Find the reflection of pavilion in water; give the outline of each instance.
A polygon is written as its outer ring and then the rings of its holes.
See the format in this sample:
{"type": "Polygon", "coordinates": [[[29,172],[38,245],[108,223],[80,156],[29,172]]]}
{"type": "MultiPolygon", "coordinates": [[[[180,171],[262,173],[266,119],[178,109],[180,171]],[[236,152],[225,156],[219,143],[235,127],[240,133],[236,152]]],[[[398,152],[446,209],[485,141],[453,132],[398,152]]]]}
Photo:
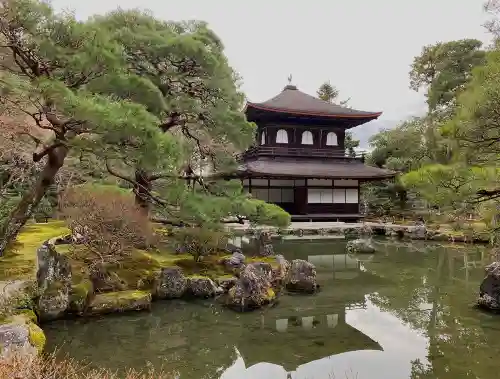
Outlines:
{"type": "Polygon", "coordinates": [[[333,250],[328,254],[321,248],[312,253],[295,256],[293,252],[286,255],[287,259],[304,258],[316,266],[318,283],[323,287],[318,294],[310,297],[298,296],[285,296],[280,299],[280,303],[276,308],[270,309],[260,315],[260,328],[249,329],[247,338],[258,341],[258,347],[250,348],[247,343],[237,347],[247,368],[263,362],[280,366],[287,372],[294,371],[300,366],[316,360],[347,352],[365,350],[382,350],[381,346],[370,337],[346,322],[346,310],[366,307],[366,294],[374,291],[380,282],[364,269],[361,261],[344,253],[336,254],[333,250]]]}
{"type": "Polygon", "coordinates": [[[255,340],[258,345],[254,346],[246,344],[237,347],[247,368],[264,362],[280,366],[288,372],[296,370],[300,366],[319,359],[347,352],[365,350],[382,350],[381,346],[371,338],[346,322],[346,310],[349,306],[339,304],[329,307],[319,304],[318,310],[308,310],[304,311],[291,309],[281,309],[278,315],[261,314],[261,328],[249,329],[246,333],[248,337],[241,337],[255,340]]]}

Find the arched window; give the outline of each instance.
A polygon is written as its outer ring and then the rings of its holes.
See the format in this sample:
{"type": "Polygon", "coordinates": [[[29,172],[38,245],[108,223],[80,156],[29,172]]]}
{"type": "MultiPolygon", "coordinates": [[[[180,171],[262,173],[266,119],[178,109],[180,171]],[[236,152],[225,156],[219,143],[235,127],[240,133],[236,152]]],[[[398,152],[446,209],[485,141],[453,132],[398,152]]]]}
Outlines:
{"type": "Polygon", "coordinates": [[[282,129],[279,129],[276,136],[276,143],[288,144],[288,135],[286,130],[282,129]]]}
{"type": "Polygon", "coordinates": [[[329,146],[338,146],[338,141],[336,133],[332,132],[330,132],[327,134],[326,145],[329,146]]]}
{"type": "Polygon", "coordinates": [[[313,136],[311,132],[309,131],[304,131],[302,134],[302,135],[301,143],[304,145],[313,145],[313,136]]]}
{"type": "Polygon", "coordinates": [[[265,145],[266,141],[266,134],[264,130],[261,134],[261,145],[265,145]]]}

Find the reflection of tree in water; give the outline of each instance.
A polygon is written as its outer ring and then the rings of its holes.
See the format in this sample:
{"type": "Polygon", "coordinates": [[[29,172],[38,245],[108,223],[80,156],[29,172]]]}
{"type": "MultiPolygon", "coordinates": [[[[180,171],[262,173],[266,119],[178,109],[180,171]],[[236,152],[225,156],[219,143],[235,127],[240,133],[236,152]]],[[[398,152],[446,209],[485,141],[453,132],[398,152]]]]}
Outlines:
{"type": "MultiPolygon", "coordinates": [[[[151,314],[144,313],[116,316],[110,316],[100,319],[92,319],[86,322],[80,320],[55,322],[47,325],[46,329],[49,342],[48,350],[58,347],[73,358],[86,361],[91,365],[105,367],[114,370],[119,370],[125,367],[142,370],[150,366],[157,368],[163,367],[167,370],[182,373],[182,378],[218,378],[220,369],[228,368],[237,358],[231,340],[217,325],[219,321],[217,312],[204,306],[187,308],[183,302],[158,303],[151,314]]],[[[237,329],[231,328],[231,337],[235,336],[237,329]]]]}
{"type": "MultiPolygon", "coordinates": [[[[472,307],[483,272],[482,266],[486,255],[474,247],[444,249],[439,247],[417,243],[407,246],[394,243],[387,244],[369,261],[363,262],[364,270],[339,254],[337,244],[323,245],[313,244],[313,252],[305,250],[300,253],[317,262],[319,280],[325,281],[321,292],[312,297],[284,296],[277,307],[260,312],[239,315],[205,303],[163,302],[155,303],[151,314],[144,313],[94,319],[87,323],[80,321],[64,321],[46,325],[49,342],[54,346],[66,341],[64,351],[76,358],[114,369],[127,366],[141,369],[151,365],[181,372],[181,378],[216,378],[236,360],[235,346],[240,352],[247,366],[261,361],[278,363],[290,370],[303,363],[344,351],[370,349],[380,349],[366,336],[345,324],[344,309],[355,303],[361,306],[367,292],[369,300],[384,311],[390,312],[405,322],[413,329],[417,329],[429,339],[428,362],[413,362],[412,379],[434,378],[447,379],[478,377],[482,379],[497,378],[497,358],[500,354],[500,331],[494,328],[500,321],[479,312],[472,307]],[[334,250],[336,256],[328,256],[334,250]]],[[[292,248],[288,243],[282,250],[292,248]]]]}
{"type": "Polygon", "coordinates": [[[414,248],[398,248],[398,245],[388,245],[384,248],[388,254],[377,256],[373,262],[367,263],[367,268],[384,277],[393,279],[391,285],[381,287],[376,294],[369,295],[370,300],[382,309],[395,315],[414,329],[418,330],[429,338],[428,354],[429,366],[418,361],[412,362],[412,379],[423,378],[495,378],[498,371],[498,365],[496,358],[500,352],[500,331],[487,330],[481,322],[491,323],[492,319],[473,308],[478,287],[483,275],[483,266],[488,260],[487,249],[470,246],[465,246],[441,248],[436,246],[422,249],[418,244],[414,248]],[[417,257],[418,264],[407,265],[417,257]]]}

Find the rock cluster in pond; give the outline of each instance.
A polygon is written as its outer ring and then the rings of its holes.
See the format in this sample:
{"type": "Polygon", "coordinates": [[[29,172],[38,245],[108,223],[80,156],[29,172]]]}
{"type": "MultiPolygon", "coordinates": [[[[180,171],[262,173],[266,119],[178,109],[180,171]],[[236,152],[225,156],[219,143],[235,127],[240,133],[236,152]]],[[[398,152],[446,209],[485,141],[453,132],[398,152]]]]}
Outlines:
{"type": "Polygon", "coordinates": [[[479,296],[478,301],[478,305],[482,308],[496,312],[500,312],[500,262],[494,262],[485,268],[486,276],[483,280],[480,286],[479,296]]]}
{"type": "Polygon", "coordinates": [[[314,265],[309,262],[304,260],[297,259],[292,261],[291,265],[285,278],[285,286],[287,290],[293,292],[310,293],[314,293],[318,289],[318,285],[316,281],[316,270],[314,265]]]}
{"type": "Polygon", "coordinates": [[[275,258],[277,263],[274,268],[270,263],[264,262],[253,262],[243,267],[237,280],[227,293],[225,304],[232,309],[241,312],[253,310],[276,302],[278,293],[285,289],[290,292],[310,294],[315,293],[319,287],[316,280],[316,270],[314,265],[309,262],[302,260],[293,260],[290,264],[283,256],[279,255],[275,258]]]}
{"type": "Polygon", "coordinates": [[[376,251],[374,247],[369,239],[356,239],[354,240],[348,241],[346,245],[346,253],[349,254],[372,254],[376,251]]]}
{"type": "Polygon", "coordinates": [[[240,273],[237,281],[233,287],[229,290],[226,301],[226,305],[234,310],[242,312],[256,309],[271,303],[276,299],[276,295],[272,287],[270,278],[266,273],[262,266],[251,264],[244,267],[240,273]]]}
{"type": "MultiPolygon", "coordinates": [[[[214,280],[208,276],[186,275],[181,267],[173,266],[154,268],[148,283],[139,281],[136,286],[131,287],[121,279],[116,272],[102,270],[107,276],[100,281],[95,278],[76,276],[76,282],[72,283],[72,267],[67,256],[58,252],[56,248],[60,244],[74,243],[75,239],[72,235],[46,241],[38,250],[37,290],[36,307],[41,321],[63,318],[67,314],[84,316],[138,310],[149,310],[153,300],[174,299],[187,297],[206,298],[215,298],[225,294],[222,300],[230,307],[239,311],[255,309],[275,302],[278,294],[284,290],[293,292],[314,293],[317,288],[315,267],[307,261],[295,260],[290,263],[282,255],[246,258],[239,249],[235,249],[232,254],[215,264],[221,265],[215,271],[227,273],[214,280]]],[[[266,246],[269,241],[265,236],[261,240],[266,246]]]]}

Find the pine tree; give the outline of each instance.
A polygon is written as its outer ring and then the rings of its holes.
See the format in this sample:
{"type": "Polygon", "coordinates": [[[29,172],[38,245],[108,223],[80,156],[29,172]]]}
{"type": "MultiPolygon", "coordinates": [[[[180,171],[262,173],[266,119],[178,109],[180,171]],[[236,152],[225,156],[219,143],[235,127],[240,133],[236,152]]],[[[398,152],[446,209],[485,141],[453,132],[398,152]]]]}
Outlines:
{"type": "Polygon", "coordinates": [[[317,96],[322,100],[331,103],[335,102],[339,94],[339,91],[334,86],[329,83],[331,82],[324,82],[320,87],[317,92],[317,96]]]}
{"type": "Polygon", "coordinates": [[[0,38],[5,42],[0,49],[0,100],[12,112],[28,116],[35,128],[49,133],[49,138],[41,138],[22,125],[16,139],[28,133],[36,143],[33,152],[33,161],[42,165],[35,182],[24,194],[0,228],[0,255],[15,237],[39,204],[61,169],[74,157],[90,155],[97,165],[132,185],[138,203],[148,214],[153,207],[154,216],[160,214],[176,225],[212,225],[217,228],[225,218],[246,216],[253,221],[283,224],[289,223],[289,215],[278,207],[251,199],[242,192],[240,181],[209,180],[196,173],[199,160],[208,160],[215,172],[229,172],[237,166],[236,156],[251,144],[254,134],[254,126],[246,121],[242,108],[244,96],[238,89],[238,76],[228,64],[221,41],[203,22],[184,22],[174,23],[158,20],[149,14],[136,11],[117,11],[82,22],[67,14],[56,14],[48,3],[40,0],[0,0],[0,38]]]}

